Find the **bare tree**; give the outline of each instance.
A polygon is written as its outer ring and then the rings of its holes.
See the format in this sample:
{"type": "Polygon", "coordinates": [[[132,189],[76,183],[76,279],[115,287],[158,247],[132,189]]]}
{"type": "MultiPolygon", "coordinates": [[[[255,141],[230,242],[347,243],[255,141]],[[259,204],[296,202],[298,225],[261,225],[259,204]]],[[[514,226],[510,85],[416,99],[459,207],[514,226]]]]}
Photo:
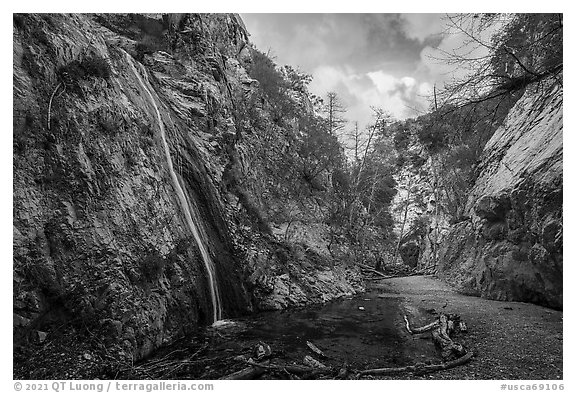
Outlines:
{"type": "Polygon", "coordinates": [[[563,14],[457,14],[446,16],[447,28],[446,33],[461,36],[463,40],[462,45],[452,51],[444,51],[435,59],[467,72],[464,77],[453,80],[445,85],[438,95],[441,100],[441,106],[457,108],[478,103],[507,95],[512,92],[524,89],[528,85],[552,76],[562,85],[563,53],[563,14]]]}
{"type": "Polygon", "coordinates": [[[364,132],[360,133],[356,126],[353,136],[354,161],[351,170],[350,198],[348,200],[348,218],[347,223],[349,235],[358,247],[354,249],[356,255],[357,251],[365,252],[365,232],[370,230],[380,218],[382,214],[387,213],[388,209],[387,204],[377,204],[376,198],[377,190],[382,186],[384,181],[389,174],[384,169],[387,160],[391,160],[393,156],[381,157],[374,149],[375,143],[383,133],[384,128],[390,124],[391,116],[381,108],[372,108],[374,112],[374,122],[366,127],[364,132]]]}
{"type": "Polygon", "coordinates": [[[346,113],[346,109],[338,96],[336,92],[327,92],[327,101],[325,105],[325,112],[327,116],[328,130],[330,134],[335,135],[344,128],[347,121],[343,116],[344,113],[346,113]]]}

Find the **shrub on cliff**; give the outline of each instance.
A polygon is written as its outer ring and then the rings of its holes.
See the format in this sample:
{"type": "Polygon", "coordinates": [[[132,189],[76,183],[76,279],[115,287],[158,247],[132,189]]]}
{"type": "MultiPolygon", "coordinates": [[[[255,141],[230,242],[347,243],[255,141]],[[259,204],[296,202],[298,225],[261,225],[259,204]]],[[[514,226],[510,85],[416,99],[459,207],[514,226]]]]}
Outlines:
{"type": "Polygon", "coordinates": [[[97,55],[93,55],[84,59],[81,63],[81,67],[85,70],[87,76],[92,77],[97,77],[106,79],[111,76],[111,69],[110,65],[106,59],[97,55]]]}
{"type": "Polygon", "coordinates": [[[100,56],[96,55],[86,57],[82,61],[75,60],[60,68],[59,73],[65,82],[70,82],[87,79],[91,77],[95,77],[107,79],[111,76],[111,67],[107,60],[100,56]]]}
{"type": "Polygon", "coordinates": [[[285,118],[293,118],[297,113],[297,109],[295,104],[287,93],[290,86],[288,82],[277,68],[273,61],[264,53],[254,50],[252,53],[252,62],[248,68],[248,72],[251,78],[256,79],[260,85],[260,91],[263,96],[270,105],[272,110],[272,116],[274,121],[279,123],[285,118]]]}

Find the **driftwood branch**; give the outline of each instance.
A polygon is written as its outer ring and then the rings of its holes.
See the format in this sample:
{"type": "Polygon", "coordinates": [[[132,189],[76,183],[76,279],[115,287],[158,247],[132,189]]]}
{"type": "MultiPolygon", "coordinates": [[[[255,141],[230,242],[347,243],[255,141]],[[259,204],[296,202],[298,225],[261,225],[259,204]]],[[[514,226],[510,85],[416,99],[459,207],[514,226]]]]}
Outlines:
{"type": "Polygon", "coordinates": [[[448,314],[441,313],[436,321],[421,327],[412,327],[406,315],[404,317],[405,324],[407,331],[411,334],[417,334],[431,331],[432,337],[436,345],[440,347],[442,359],[446,360],[442,363],[429,365],[423,364],[419,364],[401,367],[392,367],[372,369],[362,371],[357,375],[386,375],[405,372],[426,373],[449,369],[465,364],[470,361],[474,354],[472,351],[466,351],[462,345],[453,341],[450,337],[450,333],[454,332],[458,328],[463,332],[467,331],[466,325],[457,314],[448,314]],[[451,360],[455,356],[457,357],[451,360]]]}
{"type": "Polygon", "coordinates": [[[328,356],[324,354],[324,352],[311,342],[310,341],[306,341],[307,347],[314,353],[322,358],[329,358],[328,356]]]}
{"type": "Polygon", "coordinates": [[[224,380],[248,380],[253,379],[265,373],[266,369],[260,366],[250,366],[234,373],[225,376],[219,379],[224,380]]]}
{"type": "Polygon", "coordinates": [[[449,319],[447,315],[442,313],[438,318],[439,325],[436,329],[432,331],[432,336],[435,343],[440,347],[442,358],[447,360],[454,356],[461,357],[467,352],[462,345],[452,340],[448,334],[454,330],[454,318],[449,319]]]}
{"type": "Polygon", "coordinates": [[[386,375],[405,372],[426,373],[450,369],[467,363],[475,355],[471,351],[457,359],[439,364],[427,365],[420,364],[402,367],[395,367],[372,369],[361,371],[358,375],[386,375]]]}
{"type": "Polygon", "coordinates": [[[328,367],[326,368],[319,368],[309,367],[297,365],[291,365],[289,364],[285,365],[267,364],[257,363],[249,359],[246,363],[256,368],[260,368],[264,370],[270,370],[285,371],[292,374],[301,375],[314,376],[324,374],[329,374],[333,372],[333,369],[328,367]]]}
{"type": "Polygon", "coordinates": [[[461,357],[466,354],[466,351],[462,345],[452,340],[450,335],[457,328],[464,332],[467,331],[466,325],[457,314],[448,314],[441,313],[436,321],[419,328],[411,327],[407,316],[404,316],[404,320],[406,324],[406,328],[410,334],[416,334],[431,331],[434,342],[441,349],[441,355],[444,360],[450,360],[455,357],[461,357]]]}
{"type": "Polygon", "coordinates": [[[429,324],[422,327],[416,328],[418,327],[411,327],[406,315],[405,314],[404,319],[406,324],[406,328],[409,333],[414,334],[424,333],[425,332],[430,331],[439,327],[440,326],[440,322],[439,321],[435,321],[429,324]]]}

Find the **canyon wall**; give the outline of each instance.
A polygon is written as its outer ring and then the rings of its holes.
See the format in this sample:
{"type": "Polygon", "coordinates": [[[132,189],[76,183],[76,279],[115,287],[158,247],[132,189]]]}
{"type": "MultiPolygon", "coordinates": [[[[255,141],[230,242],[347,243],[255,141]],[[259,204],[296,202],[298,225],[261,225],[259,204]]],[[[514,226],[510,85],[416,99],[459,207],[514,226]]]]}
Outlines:
{"type": "Polygon", "coordinates": [[[455,225],[443,241],[439,257],[438,274],[463,292],[493,299],[530,302],[561,309],[563,302],[562,264],[563,224],[563,145],[562,141],[563,123],[563,91],[561,86],[552,79],[529,87],[509,113],[504,123],[495,133],[485,147],[477,170],[478,176],[467,200],[466,216],[470,218],[455,225]]]}
{"type": "Polygon", "coordinates": [[[347,279],[355,274],[344,268],[331,271],[325,262],[310,263],[316,256],[282,244],[253,223],[233,177],[234,168],[243,165],[241,151],[251,148],[242,141],[242,118],[238,118],[237,104],[258,90],[258,82],[249,77],[243,65],[250,60],[250,43],[242,21],[236,14],[113,14],[91,15],[15,14],[13,32],[14,163],[13,167],[14,343],[41,342],[66,330],[79,331],[84,327],[100,336],[108,350],[137,359],[214,319],[235,317],[255,310],[274,309],[327,300],[356,292],[361,284],[347,279]]]}

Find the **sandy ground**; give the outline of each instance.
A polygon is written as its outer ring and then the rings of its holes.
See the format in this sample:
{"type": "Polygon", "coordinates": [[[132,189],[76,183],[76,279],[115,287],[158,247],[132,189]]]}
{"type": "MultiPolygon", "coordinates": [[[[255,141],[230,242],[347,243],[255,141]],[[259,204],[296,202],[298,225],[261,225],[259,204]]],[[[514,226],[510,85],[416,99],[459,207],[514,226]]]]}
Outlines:
{"type": "Polygon", "coordinates": [[[418,326],[430,321],[430,309],[458,314],[467,322],[469,333],[458,336],[458,341],[477,352],[477,356],[468,364],[454,369],[442,371],[419,378],[448,379],[562,379],[563,359],[563,312],[531,304],[515,302],[503,302],[462,295],[454,292],[447,284],[431,276],[415,276],[383,280],[373,286],[374,290],[381,292],[380,297],[399,298],[411,322],[418,326]]]}

